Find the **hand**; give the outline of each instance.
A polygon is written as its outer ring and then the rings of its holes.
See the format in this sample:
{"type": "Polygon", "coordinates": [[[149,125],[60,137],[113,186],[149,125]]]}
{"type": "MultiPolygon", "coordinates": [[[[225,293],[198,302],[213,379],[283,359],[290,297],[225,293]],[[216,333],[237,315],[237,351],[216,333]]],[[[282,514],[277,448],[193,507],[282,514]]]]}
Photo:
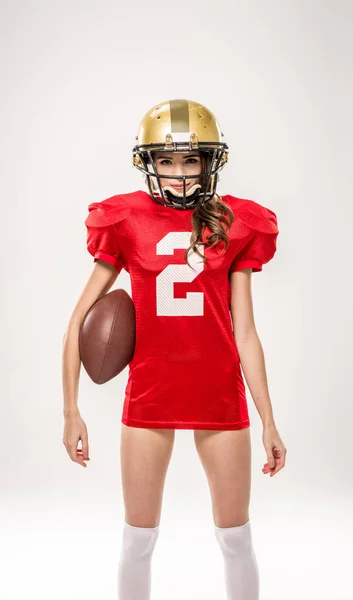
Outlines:
{"type": "Polygon", "coordinates": [[[84,467],[88,467],[84,461],[89,461],[88,439],[87,428],[79,413],[78,413],[65,417],[65,422],[63,438],[63,442],[71,459],[84,467]],[[80,439],[82,443],[82,450],[77,447],[80,439]]]}
{"type": "Polygon", "coordinates": [[[264,464],[262,471],[265,474],[270,473],[270,478],[284,467],[286,458],[287,450],[284,445],[275,426],[276,425],[265,426],[263,432],[263,442],[267,455],[268,462],[264,464]]]}

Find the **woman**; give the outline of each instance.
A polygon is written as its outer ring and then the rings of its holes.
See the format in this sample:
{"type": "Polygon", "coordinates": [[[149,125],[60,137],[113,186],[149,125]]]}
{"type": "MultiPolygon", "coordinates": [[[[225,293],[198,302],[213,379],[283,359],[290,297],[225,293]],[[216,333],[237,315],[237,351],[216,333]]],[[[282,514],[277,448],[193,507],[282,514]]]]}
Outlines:
{"type": "Polygon", "coordinates": [[[153,107],[141,121],[133,153],[133,163],[144,175],[148,190],[122,194],[90,204],[87,220],[87,246],[96,264],[70,319],[64,342],[63,377],[65,426],[63,440],[71,459],[84,466],[89,459],[87,430],[76,405],[80,362],[78,348],[79,328],[87,312],[94,302],[111,288],[122,268],[130,272],[136,316],[136,346],[129,370],[121,422],[121,464],[125,517],[118,580],[119,600],[149,600],[151,592],[151,561],[159,530],[164,483],[174,444],[175,429],[193,429],[196,448],[208,479],[212,501],[215,534],[224,557],[227,600],[257,600],[259,596],[259,574],[251,536],[249,515],[251,464],[250,425],[241,366],[263,424],[263,441],[267,457],[262,472],[272,476],[285,466],[286,449],[275,426],[267,384],[262,347],[255,328],[251,294],[251,273],[259,271],[275,254],[278,231],[275,213],[253,201],[215,193],[220,171],[228,161],[228,149],[214,115],[204,106],[187,100],[171,100],[153,107]],[[81,439],[82,450],[76,448],[81,439]]]}

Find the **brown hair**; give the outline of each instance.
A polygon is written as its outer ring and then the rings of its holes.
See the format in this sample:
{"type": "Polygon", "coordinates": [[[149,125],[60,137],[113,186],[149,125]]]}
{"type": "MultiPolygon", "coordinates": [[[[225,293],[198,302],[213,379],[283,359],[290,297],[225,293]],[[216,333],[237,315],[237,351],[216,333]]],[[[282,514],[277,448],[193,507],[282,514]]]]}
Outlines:
{"type": "MultiPolygon", "coordinates": [[[[206,236],[207,241],[204,245],[208,247],[215,247],[224,242],[225,246],[223,255],[229,246],[229,239],[227,233],[234,220],[234,214],[230,207],[223,202],[221,197],[215,193],[211,200],[207,201],[204,205],[196,206],[192,211],[191,221],[193,228],[190,239],[190,245],[185,252],[185,259],[188,265],[191,266],[188,260],[188,254],[191,249],[201,257],[206,262],[208,262],[208,258],[201,254],[196,245],[202,242],[202,236],[206,227],[210,230],[210,234],[206,236]]],[[[211,156],[208,152],[199,151],[201,163],[201,173],[207,173],[211,165],[211,156]]],[[[201,186],[201,191],[205,191],[205,186],[207,182],[207,178],[203,177],[200,182],[201,186]]],[[[144,179],[147,185],[147,174],[144,179]]]]}
{"type": "MultiPolygon", "coordinates": [[[[193,228],[190,240],[190,244],[185,253],[185,260],[190,267],[190,265],[187,259],[188,253],[191,249],[207,262],[207,257],[200,253],[196,245],[202,242],[202,235],[206,227],[210,230],[210,234],[205,237],[207,241],[204,245],[208,247],[215,247],[222,243],[226,244],[223,253],[227,250],[229,243],[229,239],[227,233],[234,220],[234,214],[230,207],[224,203],[219,195],[215,194],[212,198],[203,205],[197,206],[193,209],[191,220],[193,228]]],[[[201,167],[201,173],[207,172],[210,168],[211,160],[211,156],[207,153],[200,151],[201,167]]],[[[205,186],[207,182],[207,178],[203,177],[200,182],[202,191],[205,191],[205,186]]]]}

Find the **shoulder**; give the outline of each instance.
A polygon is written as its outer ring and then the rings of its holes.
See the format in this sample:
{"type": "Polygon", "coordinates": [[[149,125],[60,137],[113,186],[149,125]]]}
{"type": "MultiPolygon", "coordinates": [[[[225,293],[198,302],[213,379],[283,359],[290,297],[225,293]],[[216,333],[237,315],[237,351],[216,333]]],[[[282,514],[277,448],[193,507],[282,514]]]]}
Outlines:
{"type": "Polygon", "coordinates": [[[277,217],[274,211],[253,200],[240,198],[228,194],[222,196],[223,202],[229,205],[233,212],[235,219],[240,221],[251,229],[257,231],[265,233],[272,233],[276,234],[279,232],[278,228],[277,217]]]}
{"type": "Polygon", "coordinates": [[[114,195],[101,201],[92,203],[88,205],[88,215],[85,221],[86,226],[103,227],[108,225],[112,225],[124,219],[130,215],[134,209],[140,205],[143,198],[142,196],[145,192],[139,191],[114,195]]]}

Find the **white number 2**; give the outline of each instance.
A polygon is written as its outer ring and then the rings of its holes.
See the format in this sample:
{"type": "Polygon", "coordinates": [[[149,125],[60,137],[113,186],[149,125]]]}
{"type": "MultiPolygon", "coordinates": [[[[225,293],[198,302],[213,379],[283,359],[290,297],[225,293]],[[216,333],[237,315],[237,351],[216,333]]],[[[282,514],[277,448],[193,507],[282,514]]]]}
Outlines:
{"type": "MultiPolygon", "coordinates": [[[[204,270],[204,262],[198,254],[191,249],[187,257],[191,267],[187,264],[173,264],[167,265],[163,271],[156,277],[156,307],[158,316],[196,316],[204,314],[204,296],[203,292],[186,292],[186,298],[175,298],[173,294],[174,290],[173,286],[175,282],[191,282],[204,270]]],[[[185,249],[189,247],[191,232],[170,232],[156,244],[156,255],[173,255],[174,249],[179,248],[185,249]]],[[[197,246],[201,254],[204,254],[204,244],[198,244],[197,246]]]]}

